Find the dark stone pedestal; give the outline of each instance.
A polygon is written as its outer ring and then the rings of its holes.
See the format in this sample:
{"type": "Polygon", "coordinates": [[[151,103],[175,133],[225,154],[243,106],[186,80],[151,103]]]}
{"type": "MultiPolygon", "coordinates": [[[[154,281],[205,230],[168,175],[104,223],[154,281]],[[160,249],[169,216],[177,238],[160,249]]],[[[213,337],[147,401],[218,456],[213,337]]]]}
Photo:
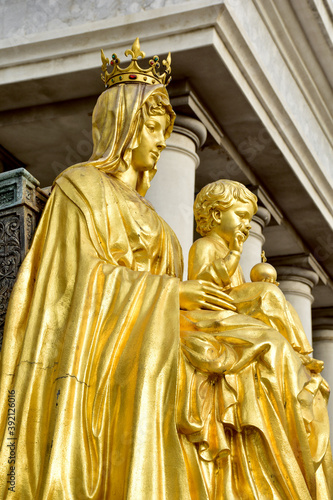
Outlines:
{"type": "Polygon", "coordinates": [[[39,182],[28,171],[22,168],[0,174],[0,347],[1,349],[5,317],[8,305],[9,297],[16,279],[19,268],[27,252],[31,245],[34,233],[42,211],[48,198],[48,194],[39,188],[39,182]]]}

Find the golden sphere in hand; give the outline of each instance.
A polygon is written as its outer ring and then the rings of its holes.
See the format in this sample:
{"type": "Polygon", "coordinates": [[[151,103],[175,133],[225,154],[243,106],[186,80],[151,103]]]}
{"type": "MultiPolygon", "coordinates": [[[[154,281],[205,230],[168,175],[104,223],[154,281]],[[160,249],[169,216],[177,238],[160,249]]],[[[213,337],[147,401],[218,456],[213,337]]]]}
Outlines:
{"type": "Polygon", "coordinates": [[[267,263],[261,262],[263,263],[256,264],[251,270],[250,274],[250,278],[252,282],[258,282],[263,281],[268,282],[275,283],[277,279],[277,273],[274,267],[271,265],[267,263]]]}

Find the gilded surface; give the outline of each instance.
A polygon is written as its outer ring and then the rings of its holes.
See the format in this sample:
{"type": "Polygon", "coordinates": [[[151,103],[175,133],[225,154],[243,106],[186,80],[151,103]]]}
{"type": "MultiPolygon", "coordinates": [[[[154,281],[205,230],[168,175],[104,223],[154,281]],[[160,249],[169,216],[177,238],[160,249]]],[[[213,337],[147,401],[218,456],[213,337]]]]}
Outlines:
{"type": "Polygon", "coordinates": [[[181,314],[181,336],[185,358],[182,377],[184,388],[178,409],[184,432],[188,440],[197,444],[200,469],[210,490],[208,498],[315,499],[332,497],[332,464],[328,439],[329,427],[326,405],[330,390],[320,374],[324,364],[308,356],[312,349],[308,342],[297,314],[276,285],[265,281],[265,272],[262,282],[245,283],[239,263],[243,245],[249,233],[251,219],[256,210],[256,197],[241,184],[231,181],[218,181],[203,188],[197,197],[194,205],[197,228],[203,237],[194,243],[189,254],[189,279],[202,279],[217,285],[229,293],[238,312],[195,311],[181,314]]]}
{"type": "MultiPolygon", "coordinates": [[[[138,85],[118,85],[102,93],[93,115],[94,154],[89,162],[72,167],[58,177],[36,233],[31,249],[21,268],[9,306],[1,364],[0,477],[9,479],[0,483],[0,498],[53,500],[92,499],[170,500],[261,499],[331,499],[329,479],[333,477],[328,438],[328,425],[326,409],[327,387],[320,374],[309,370],[296,344],[293,348],[279,327],[289,322],[278,310],[267,298],[272,310],[242,311],[244,294],[236,292],[242,286],[236,248],[228,259],[228,242],[214,249],[213,261],[194,265],[193,280],[182,282],[182,254],[175,234],[141,195],[145,194],[174,119],[164,87],[138,85]],[[9,410],[15,410],[15,426],[9,418],[9,410]],[[15,486],[10,491],[12,476],[15,486]]],[[[262,283],[250,284],[245,296],[257,304],[252,288],[262,283]]],[[[303,335],[299,329],[295,338],[297,343],[303,335]]],[[[295,332],[297,324],[288,325],[295,332]]]]}

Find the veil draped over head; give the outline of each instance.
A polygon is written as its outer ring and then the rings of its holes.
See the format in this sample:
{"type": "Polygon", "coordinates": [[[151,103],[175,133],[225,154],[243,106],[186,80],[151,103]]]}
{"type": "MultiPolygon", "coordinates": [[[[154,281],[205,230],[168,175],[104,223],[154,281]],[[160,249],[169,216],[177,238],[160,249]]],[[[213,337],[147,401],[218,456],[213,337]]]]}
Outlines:
{"type": "MultiPolygon", "coordinates": [[[[119,84],[103,92],[99,98],[94,109],[92,119],[93,151],[91,158],[86,162],[74,165],[69,168],[76,168],[83,165],[92,165],[106,173],[113,174],[126,171],[130,167],[133,149],[137,148],[140,142],[140,134],[144,121],[143,107],[147,100],[154,95],[158,95],[170,116],[170,120],[165,135],[166,140],[170,135],[172,131],[175,118],[175,114],[169,102],[169,97],[164,85],[130,84],[119,84]]],[[[139,194],[144,195],[149,187],[151,180],[156,172],[156,167],[152,171],[140,172],[137,188],[139,194]]]]}

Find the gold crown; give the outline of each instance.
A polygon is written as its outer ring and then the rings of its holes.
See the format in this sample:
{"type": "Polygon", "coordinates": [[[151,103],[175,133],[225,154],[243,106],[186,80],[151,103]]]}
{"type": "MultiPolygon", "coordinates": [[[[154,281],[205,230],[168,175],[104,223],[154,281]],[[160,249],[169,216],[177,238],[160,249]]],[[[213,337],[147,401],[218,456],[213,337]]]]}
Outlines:
{"type": "Polygon", "coordinates": [[[105,57],[103,50],[101,50],[102,68],[101,78],[104,83],[106,88],[109,88],[116,84],[128,82],[135,83],[158,84],[163,84],[166,86],[171,80],[171,55],[169,53],[166,59],[161,62],[165,68],[165,72],[161,74],[156,71],[160,68],[159,56],[155,56],[149,61],[150,67],[147,69],[140,68],[137,62],[138,56],[145,57],[145,53],[140,48],[139,38],[136,38],[131,49],[125,50],[125,56],[132,55],[132,60],[128,67],[123,69],[119,65],[120,61],[115,53],[112,56],[111,61],[105,57]],[[107,70],[108,65],[113,66],[113,70],[110,74],[107,70]]]}

